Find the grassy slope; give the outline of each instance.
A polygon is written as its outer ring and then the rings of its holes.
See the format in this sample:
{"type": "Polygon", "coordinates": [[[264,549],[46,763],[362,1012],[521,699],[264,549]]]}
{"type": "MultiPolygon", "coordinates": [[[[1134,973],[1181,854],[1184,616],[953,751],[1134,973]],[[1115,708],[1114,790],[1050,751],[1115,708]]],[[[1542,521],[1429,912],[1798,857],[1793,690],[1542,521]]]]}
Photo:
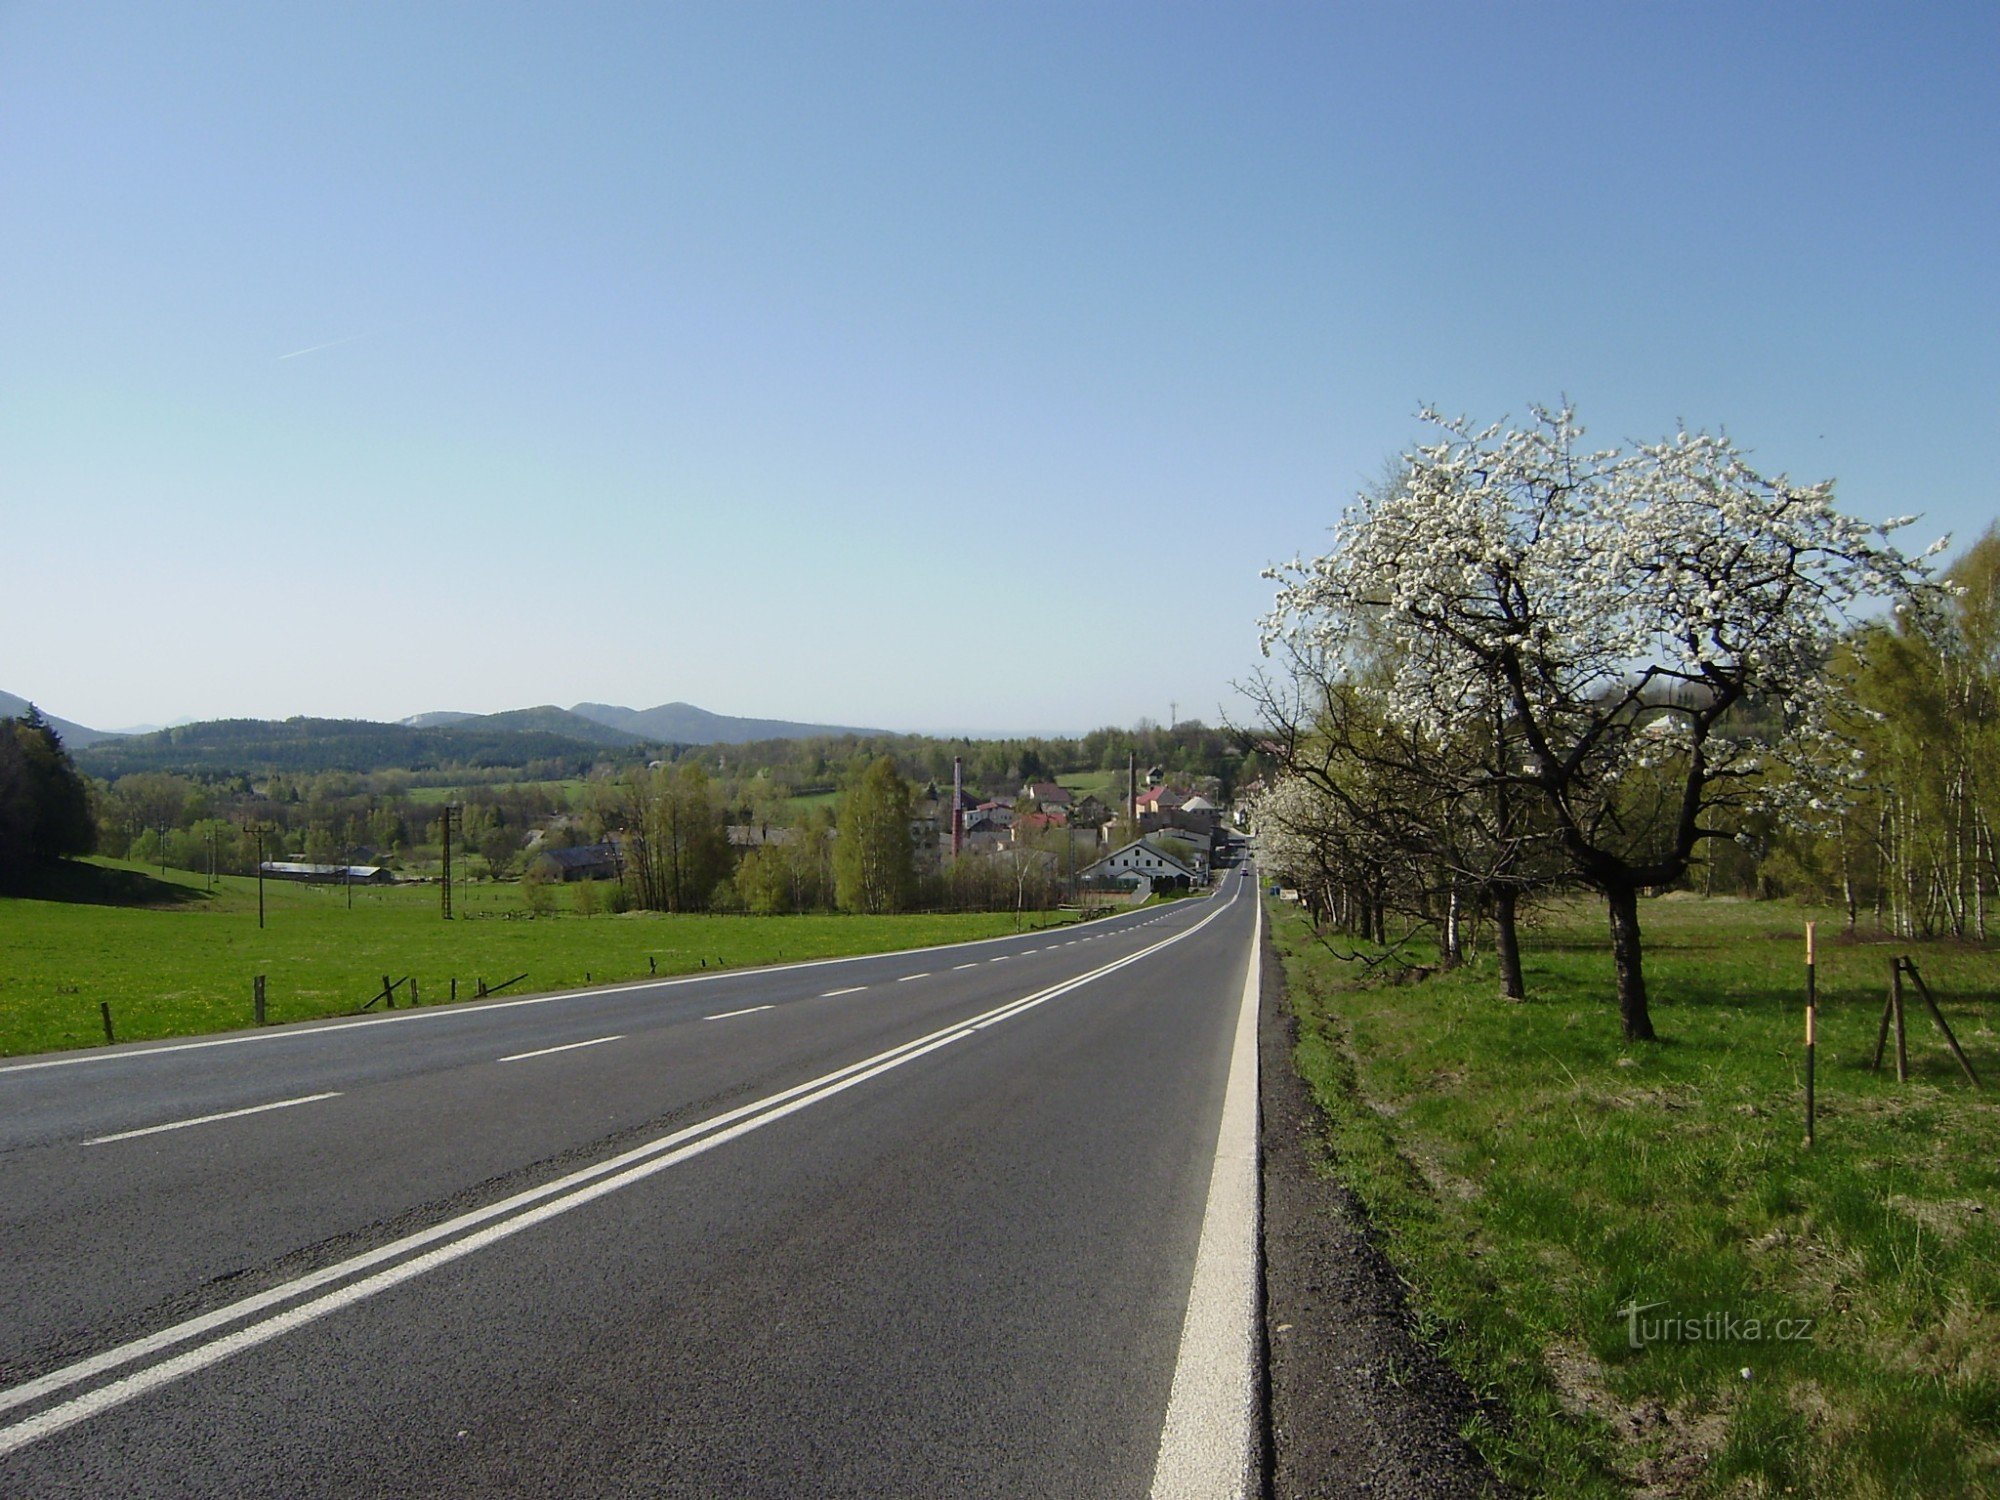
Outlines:
{"type": "MultiPolygon", "coordinates": [[[[252,976],[266,974],[271,1022],[351,1013],[380,989],[381,976],[416,975],[425,1004],[446,1000],[454,976],[465,998],[480,977],[492,985],[526,971],[514,994],[646,976],[652,960],[661,975],[892,950],[990,936],[1013,930],[1013,913],[891,917],[813,916],[765,918],[647,914],[526,918],[518,886],[473,886],[458,902],[461,921],[441,922],[436,887],[355,889],[351,911],[342,890],[266,882],[268,926],[257,929],[255,880],[226,878],[210,897],[201,878],[176,871],[147,883],[141,867],[93,861],[125,882],[145,882],[159,905],[138,905],[0,898],[0,1056],[102,1043],[99,1001],[111,1002],[119,1041],[151,1039],[243,1027],[251,1022],[252,976]]],[[[144,892],[114,892],[126,902],[144,892]]]]}
{"type": "Polygon", "coordinates": [[[1528,938],[1529,1003],[1502,1002],[1489,965],[1414,986],[1358,987],[1287,906],[1274,922],[1301,1019],[1299,1062],[1328,1112],[1339,1171],[1362,1196],[1439,1340],[1476,1387],[1514,1414],[1506,1428],[1472,1434],[1505,1475],[1533,1493],[1611,1495],[1644,1485],[1657,1494],[2000,1494],[2000,1042],[1995,1033],[2000,960],[1947,945],[1821,944],[1818,1147],[1802,1149],[1802,918],[1794,907],[1665,900],[1644,911],[1659,1045],[1620,1041],[1598,913],[1586,907],[1555,917],[1528,938]],[[1912,952],[1989,1090],[1972,1092],[1912,995],[1910,1085],[1867,1071],[1892,952],[1912,952]],[[1621,1308],[1638,1301],[1659,1335],[1632,1349],[1621,1308]],[[1776,1319],[1814,1319],[1810,1339],[1775,1340],[1776,1319]],[[1709,1314],[1733,1314],[1739,1327],[1702,1322],[1709,1314]]]}

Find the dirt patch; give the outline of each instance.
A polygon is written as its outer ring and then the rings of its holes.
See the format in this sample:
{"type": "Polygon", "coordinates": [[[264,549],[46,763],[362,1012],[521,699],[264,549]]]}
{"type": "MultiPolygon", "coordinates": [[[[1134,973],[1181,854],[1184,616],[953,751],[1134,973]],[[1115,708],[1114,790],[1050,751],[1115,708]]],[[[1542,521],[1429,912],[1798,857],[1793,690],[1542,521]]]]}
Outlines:
{"type": "Polygon", "coordinates": [[[1906,1215],[1933,1233],[1946,1240],[1956,1239],[1970,1225],[1981,1221],[1986,1213],[1985,1205],[1978,1200],[1966,1199],[1935,1201],[1920,1200],[1901,1194],[1893,1194],[1887,1200],[1888,1206],[1906,1215]]]}
{"type": "Polygon", "coordinates": [[[1719,1412],[1690,1413],[1650,1399],[1628,1404],[1609,1391],[1602,1366],[1590,1352],[1572,1345],[1555,1344],[1545,1352],[1545,1363],[1557,1386],[1558,1397],[1566,1409],[1579,1416],[1590,1415],[1603,1420],[1615,1433],[1620,1446],[1620,1460],[1635,1496],[1650,1500],[1668,1500],[1694,1491],[1728,1435],[1727,1415],[1719,1412]]]}
{"type": "Polygon", "coordinates": [[[1374,1242],[1359,1203],[1319,1168],[1326,1125],[1292,1059],[1297,1027],[1284,995],[1282,963],[1267,945],[1259,1026],[1269,1495],[1273,1497],[1468,1497],[1509,1493],[1458,1433],[1477,1416],[1498,1420],[1418,1335],[1398,1274],[1374,1242]]]}

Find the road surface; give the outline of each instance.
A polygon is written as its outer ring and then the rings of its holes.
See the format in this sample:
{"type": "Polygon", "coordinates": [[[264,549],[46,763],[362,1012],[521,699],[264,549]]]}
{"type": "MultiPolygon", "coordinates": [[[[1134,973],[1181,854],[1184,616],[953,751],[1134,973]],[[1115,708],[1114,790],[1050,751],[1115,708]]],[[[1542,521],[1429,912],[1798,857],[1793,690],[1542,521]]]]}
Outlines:
{"type": "Polygon", "coordinates": [[[421,1494],[1092,1496],[1233,1492],[1255,1460],[1254,1190],[1254,878],[1228,871],[1218,894],[1060,930],[941,949],[609,988],[0,1063],[0,1495],[15,1496],[421,1494]]]}

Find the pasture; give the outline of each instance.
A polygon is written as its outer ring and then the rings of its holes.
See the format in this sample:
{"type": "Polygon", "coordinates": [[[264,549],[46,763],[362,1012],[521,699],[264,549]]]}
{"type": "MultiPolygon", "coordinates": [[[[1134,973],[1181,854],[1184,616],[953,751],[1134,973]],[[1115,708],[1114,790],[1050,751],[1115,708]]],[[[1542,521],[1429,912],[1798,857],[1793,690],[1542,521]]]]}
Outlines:
{"type": "MultiPolygon", "coordinates": [[[[110,1003],[119,1042],[183,1036],[250,1026],[254,975],[267,976],[267,1020],[273,1024],[354,1013],[380,990],[383,978],[415,978],[424,1005],[472,996],[480,980],[492,986],[525,973],[510,995],[698,971],[879,952],[994,936],[1016,929],[1016,914],[734,916],[643,913],[578,915],[568,908],[574,890],[556,890],[557,915],[530,916],[519,885],[475,883],[454,891],[455,921],[442,921],[436,885],[343,888],[265,881],[266,927],[258,929],[256,879],[222,876],[211,893],[200,875],[96,859],[73,867],[58,900],[0,897],[0,1057],[104,1043],[100,1003],[110,1003]]],[[[1020,919],[1031,925],[1068,917],[1031,913],[1020,919]]]]}
{"type": "Polygon", "coordinates": [[[1358,1195],[1412,1292],[1418,1318],[1489,1406],[1470,1435],[1506,1479],[1532,1494],[1919,1495],[2000,1494],[2000,956],[1972,946],[1838,937],[1838,915],[1781,904],[1671,897],[1646,903],[1647,970],[1659,1043],[1629,1044],[1620,1037],[1602,909],[1582,901],[1545,912],[1523,936],[1530,1000],[1505,1002],[1489,959],[1413,984],[1366,983],[1313,936],[1295,907],[1273,907],[1298,1029],[1297,1058],[1328,1116],[1328,1167],[1358,1195]],[[1870,1068],[1893,955],[1913,957],[1986,1088],[1968,1084],[1914,993],[1908,1008],[1909,1083],[1870,1068]],[[1820,920],[1817,1143],[1803,1145],[1803,920],[1820,920]]]}

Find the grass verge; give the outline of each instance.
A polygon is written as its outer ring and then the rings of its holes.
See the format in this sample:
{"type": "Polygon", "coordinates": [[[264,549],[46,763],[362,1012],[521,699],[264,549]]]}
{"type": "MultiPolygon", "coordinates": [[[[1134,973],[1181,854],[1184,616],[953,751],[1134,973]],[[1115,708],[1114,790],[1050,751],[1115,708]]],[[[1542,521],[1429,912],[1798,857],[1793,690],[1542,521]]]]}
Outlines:
{"type": "MultiPolygon", "coordinates": [[[[996,936],[1015,930],[1014,913],[883,916],[528,915],[518,886],[472,886],[457,899],[458,920],[441,921],[436,887],[354,888],[318,887],[266,881],[267,926],[258,929],[256,880],[224,877],[210,894],[203,878],[174,870],[162,875],[123,862],[89,861],[64,871],[58,900],[0,896],[0,1057],[103,1043],[99,1002],[111,1003],[118,1041],[154,1040],[250,1026],[253,975],[267,976],[267,1017],[273,1024],[353,1013],[380,990],[382,978],[416,977],[423,1003],[444,1002],[457,979],[459,998],[525,973],[510,995],[661,975],[890,951],[996,936]]],[[[1071,919],[1061,914],[1029,914],[1027,926],[1071,919]]]]}
{"type": "Polygon", "coordinates": [[[1297,1062],[1325,1111],[1336,1172],[1365,1204],[1432,1337],[1474,1388],[1510,1416],[1467,1433],[1505,1479],[1531,1493],[1563,1495],[2000,1495],[2000,1040],[1994,1032],[2000,960],[1967,946],[1821,942],[1817,1146],[1803,1148],[1802,923],[1810,914],[1785,905],[1664,898],[1645,908],[1648,974],[1661,1043],[1628,1045],[1620,1038],[1600,913],[1582,904],[1547,915],[1526,938],[1530,1001],[1507,1003],[1486,963],[1414,985],[1365,984],[1315,939],[1296,908],[1279,905],[1272,921],[1300,1024],[1297,1062]],[[1988,1088],[1974,1092],[1912,995],[1909,1084],[1869,1069],[1892,953],[1914,957],[1988,1088]]]}

